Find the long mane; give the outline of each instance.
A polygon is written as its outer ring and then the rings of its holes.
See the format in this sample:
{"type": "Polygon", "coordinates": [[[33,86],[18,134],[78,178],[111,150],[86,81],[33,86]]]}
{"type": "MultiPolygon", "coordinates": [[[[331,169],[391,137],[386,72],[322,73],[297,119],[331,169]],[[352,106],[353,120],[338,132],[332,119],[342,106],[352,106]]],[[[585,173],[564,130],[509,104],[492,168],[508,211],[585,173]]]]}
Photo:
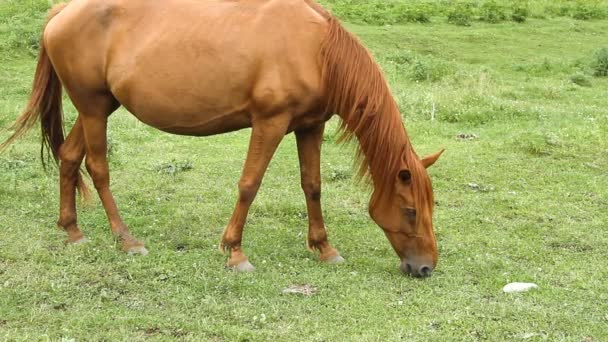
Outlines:
{"type": "MultiPolygon", "coordinates": [[[[320,55],[320,66],[328,113],[337,113],[342,119],[340,127],[342,141],[358,140],[356,159],[358,166],[358,177],[373,183],[377,199],[393,193],[395,181],[403,160],[412,174],[412,188],[418,213],[427,212],[432,208],[433,202],[431,186],[426,171],[412,147],[402,122],[401,115],[384,76],[380,68],[367,49],[330,14],[324,12],[328,25],[326,36],[321,44],[320,55]]],[[[431,215],[418,215],[419,218],[431,215]]]]}

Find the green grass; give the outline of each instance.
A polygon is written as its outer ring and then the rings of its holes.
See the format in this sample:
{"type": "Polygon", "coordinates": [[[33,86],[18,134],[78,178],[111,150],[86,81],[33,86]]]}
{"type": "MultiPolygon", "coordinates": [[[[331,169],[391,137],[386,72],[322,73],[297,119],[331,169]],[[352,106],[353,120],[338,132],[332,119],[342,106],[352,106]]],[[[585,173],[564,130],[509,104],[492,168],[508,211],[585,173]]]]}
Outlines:
{"type": "Polygon", "coordinates": [[[503,0],[499,1],[491,0],[459,0],[455,1],[439,0],[321,0],[320,2],[331,8],[334,13],[341,18],[349,21],[374,25],[383,25],[402,24],[410,22],[426,23],[446,20],[452,24],[468,26],[474,21],[493,23],[499,23],[504,21],[525,22],[527,17],[540,18],[555,18],[560,17],[573,18],[579,20],[596,20],[608,18],[608,1],[604,0],[503,0]]]}
{"type": "MultiPolygon", "coordinates": [[[[447,152],[431,170],[437,201],[435,223],[441,260],[432,278],[421,280],[404,277],[389,243],[367,215],[368,192],[351,181],[352,149],[334,144],[336,121],[331,121],[322,151],[323,205],[331,241],[348,261],[337,267],[320,264],[305,248],[306,220],[293,135],[283,141],[268,171],[245,230],[244,246],[257,270],[252,274],[235,274],[224,270],[225,257],[216,248],[231,211],[250,131],[205,138],[180,137],[159,132],[140,123],[122,109],[110,118],[112,187],[122,213],[134,234],[146,241],[151,253],[148,257],[131,257],[120,252],[98,200],[92,206],[79,208],[79,221],[91,242],[77,246],[64,246],[64,234],[55,228],[58,207],[57,172],[44,173],[38,161],[39,145],[36,131],[0,156],[0,340],[117,340],[384,341],[523,340],[608,341],[608,269],[606,265],[608,206],[608,78],[594,76],[599,51],[607,46],[608,21],[556,17],[528,18],[523,24],[507,21],[493,24],[477,21],[468,28],[441,21],[383,27],[348,25],[368,45],[387,74],[417,152],[424,155],[445,147],[447,152]],[[504,295],[500,288],[512,281],[535,282],[541,289],[524,294],[504,295]],[[280,290],[296,283],[316,286],[319,292],[309,297],[282,294],[280,290]],[[573,76],[590,81],[592,87],[583,87],[572,81],[573,76]],[[474,134],[473,139],[458,139],[461,134],[474,134]]],[[[37,37],[44,15],[45,1],[0,1],[0,141],[9,136],[7,129],[26,102],[35,65],[33,37],[37,37]]],[[[66,100],[66,121],[74,121],[75,111],[66,100]]]]}

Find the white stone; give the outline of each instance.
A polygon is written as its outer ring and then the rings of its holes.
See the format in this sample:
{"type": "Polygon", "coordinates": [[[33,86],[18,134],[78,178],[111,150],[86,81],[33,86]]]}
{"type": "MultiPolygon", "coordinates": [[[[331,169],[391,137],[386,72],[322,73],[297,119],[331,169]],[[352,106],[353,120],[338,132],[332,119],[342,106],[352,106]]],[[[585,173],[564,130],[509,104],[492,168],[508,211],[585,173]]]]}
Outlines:
{"type": "Polygon", "coordinates": [[[540,288],[536,284],[532,283],[528,283],[514,282],[515,283],[510,283],[504,286],[503,288],[503,292],[508,293],[520,292],[524,292],[528,291],[532,289],[536,289],[540,288]]]}

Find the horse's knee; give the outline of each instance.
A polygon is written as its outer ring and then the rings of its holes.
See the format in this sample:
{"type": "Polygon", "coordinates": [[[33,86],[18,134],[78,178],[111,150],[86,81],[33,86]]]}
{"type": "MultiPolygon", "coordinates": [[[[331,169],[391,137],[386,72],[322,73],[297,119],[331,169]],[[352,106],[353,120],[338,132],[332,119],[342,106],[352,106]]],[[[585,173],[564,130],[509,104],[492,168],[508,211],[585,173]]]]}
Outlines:
{"type": "MultiPolygon", "coordinates": [[[[61,160],[60,165],[60,176],[63,178],[67,177],[70,178],[76,177],[80,166],[80,162],[69,161],[61,160]]],[[[74,178],[74,182],[78,179],[74,178]]]]}
{"type": "Polygon", "coordinates": [[[60,161],[64,164],[69,165],[75,163],[79,164],[82,162],[83,154],[81,150],[75,146],[70,146],[69,142],[65,142],[60,148],[58,153],[60,161]]]}
{"type": "Polygon", "coordinates": [[[93,159],[87,156],[85,163],[87,170],[93,181],[95,188],[98,189],[109,186],[109,171],[108,167],[107,162],[102,161],[93,159]]]}
{"type": "Polygon", "coordinates": [[[78,173],[79,167],[80,169],[81,160],[76,159],[64,158],[60,158],[60,174],[62,181],[69,180],[76,184],[77,180],[78,173]]]}
{"type": "Polygon", "coordinates": [[[239,182],[238,186],[239,190],[239,200],[242,202],[246,202],[248,203],[252,201],[256,195],[260,185],[260,181],[244,179],[239,182]]]}
{"type": "Polygon", "coordinates": [[[321,185],[320,181],[303,181],[301,185],[306,198],[317,201],[320,200],[321,194],[321,185]]]}

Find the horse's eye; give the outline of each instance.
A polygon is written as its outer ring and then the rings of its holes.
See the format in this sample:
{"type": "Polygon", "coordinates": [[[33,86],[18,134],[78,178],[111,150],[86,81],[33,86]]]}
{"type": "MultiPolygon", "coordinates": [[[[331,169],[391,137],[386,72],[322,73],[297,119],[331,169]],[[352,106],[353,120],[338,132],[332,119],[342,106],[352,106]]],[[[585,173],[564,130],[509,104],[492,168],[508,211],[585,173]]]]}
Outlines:
{"type": "Polygon", "coordinates": [[[411,172],[408,170],[401,170],[399,173],[399,178],[402,182],[406,183],[410,183],[411,179],[411,172]]]}
{"type": "Polygon", "coordinates": [[[405,216],[410,219],[415,219],[416,217],[416,210],[412,208],[406,208],[404,209],[403,210],[404,216],[405,216]]]}

